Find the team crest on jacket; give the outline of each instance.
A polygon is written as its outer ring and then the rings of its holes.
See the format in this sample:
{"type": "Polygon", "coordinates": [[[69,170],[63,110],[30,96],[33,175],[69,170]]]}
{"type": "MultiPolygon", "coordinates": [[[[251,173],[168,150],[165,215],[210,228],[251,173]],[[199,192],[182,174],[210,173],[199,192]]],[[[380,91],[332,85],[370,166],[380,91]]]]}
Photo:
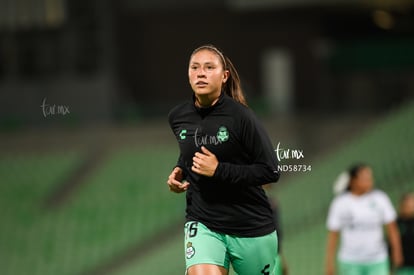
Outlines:
{"type": "Polygon", "coordinates": [[[194,255],[195,253],[195,249],[192,245],[192,242],[188,242],[186,246],[186,257],[187,259],[191,259],[194,255]]]}
{"type": "Polygon", "coordinates": [[[225,126],[221,126],[218,130],[217,134],[217,138],[220,142],[224,142],[228,140],[229,138],[229,133],[226,127],[225,126]]]}

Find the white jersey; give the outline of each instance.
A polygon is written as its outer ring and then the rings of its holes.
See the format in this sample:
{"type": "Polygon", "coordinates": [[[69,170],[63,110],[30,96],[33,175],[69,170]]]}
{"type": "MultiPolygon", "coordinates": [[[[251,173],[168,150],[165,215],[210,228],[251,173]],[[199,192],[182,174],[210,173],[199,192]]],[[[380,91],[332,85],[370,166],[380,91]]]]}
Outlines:
{"type": "Polygon", "coordinates": [[[389,198],[384,192],[378,190],[374,190],[366,194],[359,196],[354,195],[348,192],[338,196],[331,203],[327,220],[327,228],[331,231],[340,231],[340,246],[338,256],[339,260],[346,262],[359,263],[367,263],[378,262],[386,260],[388,254],[383,232],[383,225],[387,224],[396,220],[396,212],[389,198]]]}

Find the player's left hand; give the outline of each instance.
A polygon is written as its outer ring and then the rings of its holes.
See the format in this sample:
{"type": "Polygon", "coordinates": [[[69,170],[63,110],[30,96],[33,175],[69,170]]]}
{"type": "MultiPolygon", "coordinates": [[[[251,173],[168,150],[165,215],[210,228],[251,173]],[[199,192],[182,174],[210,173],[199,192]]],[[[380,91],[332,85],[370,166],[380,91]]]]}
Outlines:
{"type": "Polygon", "coordinates": [[[192,171],[198,174],[209,177],[212,177],[214,174],[219,162],[218,161],[215,155],[206,148],[207,147],[202,146],[201,148],[201,152],[196,152],[193,158],[193,160],[192,171]]]}

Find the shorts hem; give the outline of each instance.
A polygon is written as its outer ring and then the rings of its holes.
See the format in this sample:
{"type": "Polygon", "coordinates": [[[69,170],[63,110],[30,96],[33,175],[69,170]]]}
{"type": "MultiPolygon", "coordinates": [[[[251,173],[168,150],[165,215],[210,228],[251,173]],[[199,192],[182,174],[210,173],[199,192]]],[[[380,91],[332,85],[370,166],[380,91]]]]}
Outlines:
{"type": "Polygon", "coordinates": [[[202,261],[204,260],[200,261],[199,261],[195,263],[192,263],[188,265],[186,265],[186,270],[192,266],[197,265],[203,264],[207,264],[214,265],[226,268],[228,271],[229,267],[230,266],[225,266],[224,264],[216,262],[209,260],[202,261]]]}

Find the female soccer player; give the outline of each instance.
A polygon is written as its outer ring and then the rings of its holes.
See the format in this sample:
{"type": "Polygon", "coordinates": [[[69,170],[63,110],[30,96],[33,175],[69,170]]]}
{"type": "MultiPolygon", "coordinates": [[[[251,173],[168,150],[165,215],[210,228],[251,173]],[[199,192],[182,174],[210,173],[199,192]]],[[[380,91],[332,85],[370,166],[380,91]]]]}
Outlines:
{"type": "Polygon", "coordinates": [[[391,203],[387,195],[382,191],[373,189],[373,174],[371,169],[368,165],[360,164],[353,167],[348,171],[349,178],[347,191],[341,194],[337,195],[331,204],[327,220],[327,226],[329,231],[328,236],[326,256],[326,274],[330,275],[334,274],[347,275],[389,275],[389,268],[387,250],[387,246],[383,238],[383,226],[385,225],[391,249],[391,257],[394,267],[400,266],[402,262],[402,255],[400,239],[398,228],[396,224],[396,212],[391,203]],[[339,235],[341,237],[341,241],[338,258],[338,268],[339,272],[335,274],[335,261],[336,249],[339,235]]]}
{"type": "Polygon", "coordinates": [[[262,187],[263,184],[277,181],[279,177],[275,152],[266,132],[248,106],[242,92],[238,74],[231,61],[218,49],[211,45],[204,45],[194,50],[190,58],[188,72],[189,80],[193,93],[192,100],[176,107],[169,114],[170,126],[179,143],[180,153],[178,162],[169,177],[167,182],[171,191],[178,193],[186,191],[185,255],[187,275],[223,275],[228,274],[230,262],[238,275],[274,274],[277,251],[277,239],[271,206],[262,187]]]}
{"type": "Polygon", "coordinates": [[[399,210],[399,214],[397,219],[397,223],[400,230],[402,247],[404,260],[403,264],[396,273],[398,275],[414,275],[414,193],[405,193],[400,200],[399,210]]]}

